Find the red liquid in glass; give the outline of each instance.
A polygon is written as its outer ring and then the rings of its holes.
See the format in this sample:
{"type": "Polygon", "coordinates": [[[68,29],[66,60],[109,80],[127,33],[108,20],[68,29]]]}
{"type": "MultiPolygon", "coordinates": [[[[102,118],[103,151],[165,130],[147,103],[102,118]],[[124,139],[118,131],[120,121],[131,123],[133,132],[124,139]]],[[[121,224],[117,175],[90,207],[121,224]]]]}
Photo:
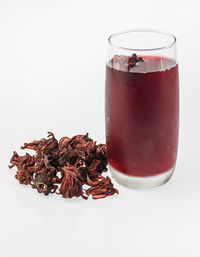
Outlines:
{"type": "Polygon", "coordinates": [[[108,160],[110,165],[117,170],[128,175],[145,177],[146,176],[156,175],[169,170],[174,167],[177,155],[178,133],[179,109],[179,94],[178,67],[174,60],[162,57],[150,56],[143,56],[144,62],[135,66],[128,71],[127,64],[127,56],[115,56],[106,68],[106,138],[108,150],[108,160]]]}

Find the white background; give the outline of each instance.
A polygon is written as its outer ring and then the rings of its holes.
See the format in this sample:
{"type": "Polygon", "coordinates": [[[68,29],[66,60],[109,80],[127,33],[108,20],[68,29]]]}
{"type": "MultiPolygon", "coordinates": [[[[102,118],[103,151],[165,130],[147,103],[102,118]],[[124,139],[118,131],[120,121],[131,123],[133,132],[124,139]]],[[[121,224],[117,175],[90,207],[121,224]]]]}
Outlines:
{"type": "Polygon", "coordinates": [[[1,201],[0,222],[0,255],[4,257],[17,257],[34,256],[107,257],[111,256],[122,257],[132,256],[137,257],[189,257],[200,257],[200,153],[199,149],[200,135],[200,124],[199,120],[200,108],[200,18],[198,1],[166,1],[154,0],[150,1],[118,0],[107,1],[77,0],[42,0],[22,1],[0,0],[0,150],[0,197],[1,201]],[[121,195],[99,200],[65,199],[56,195],[45,197],[26,186],[20,185],[14,177],[15,171],[7,168],[13,150],[18,150],[22,143],[45,137],[47,131],[53,131],[58,138],[88,132],[97,142],[105,142],[104,123],[104,90],[107,37],[114,32],[131,28],[153,28],[171,32],[177,36],[180,73],[181,103],[181,112],[179,154],[176,170],[170,182],[160,188],[144,191],[130,190],[115,184],[121,195]]]}

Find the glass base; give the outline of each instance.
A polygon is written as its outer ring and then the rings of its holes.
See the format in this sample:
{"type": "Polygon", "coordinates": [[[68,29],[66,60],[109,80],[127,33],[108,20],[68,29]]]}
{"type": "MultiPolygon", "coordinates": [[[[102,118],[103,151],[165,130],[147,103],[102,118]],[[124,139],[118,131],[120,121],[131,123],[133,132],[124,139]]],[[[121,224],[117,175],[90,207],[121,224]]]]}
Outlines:
{"type": "Polygon", "coordinates": [[[157,175],[144,177],[141,177],[126,175],[118,171],[109,164],[109,168],[111,172],[113,178],[120,184],[127,187],[137,189],[144,189],[151,188],[163,185],[164,184],[170,179],[173,173],[174,169],[174,167],[171,169],[167,171],[157,175]]]}

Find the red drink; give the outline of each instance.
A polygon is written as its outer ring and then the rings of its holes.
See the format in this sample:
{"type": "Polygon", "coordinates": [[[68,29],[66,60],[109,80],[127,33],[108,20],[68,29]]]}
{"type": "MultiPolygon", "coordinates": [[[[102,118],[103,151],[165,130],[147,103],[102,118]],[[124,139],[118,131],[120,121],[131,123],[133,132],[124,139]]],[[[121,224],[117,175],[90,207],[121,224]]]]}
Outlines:
{"type": "Polygon", "coordinates": [[[153,56],[143,56],[144,61],[133,67],[128,71],[127,65],[128,61],[128,56],[114,56],[112,60],[106,67],[106,138],[108,150],[108,160],[110,165],[116,170],[127,175],[143,177],[156,175],[170,170],[174,168],[177,154],[178,134],[179,108],[179,97],[178,66],[175,60],[168,58],[153,56]]]}

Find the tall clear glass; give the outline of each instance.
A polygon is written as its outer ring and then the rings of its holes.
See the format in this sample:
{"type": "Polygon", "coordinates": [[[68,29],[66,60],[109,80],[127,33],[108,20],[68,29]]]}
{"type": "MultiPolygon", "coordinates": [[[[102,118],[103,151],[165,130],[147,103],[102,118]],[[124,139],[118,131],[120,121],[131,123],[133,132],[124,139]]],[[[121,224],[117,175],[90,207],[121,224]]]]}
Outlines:
{"type": "Polygon", "coordinates": [[[108,40],[108,52],[106,70],[105,108],[106,128],[106,137],[109,167],[113,176],[119,184],[134,188],[148,188],[158,186],[167,182],[172,176],[175,166],[177,156],[179,117],[179,90],[178,67],[176,52],[176,39],[174,35],[159,31],[149,30],[128,30],[111,35],[108,40]]]}

